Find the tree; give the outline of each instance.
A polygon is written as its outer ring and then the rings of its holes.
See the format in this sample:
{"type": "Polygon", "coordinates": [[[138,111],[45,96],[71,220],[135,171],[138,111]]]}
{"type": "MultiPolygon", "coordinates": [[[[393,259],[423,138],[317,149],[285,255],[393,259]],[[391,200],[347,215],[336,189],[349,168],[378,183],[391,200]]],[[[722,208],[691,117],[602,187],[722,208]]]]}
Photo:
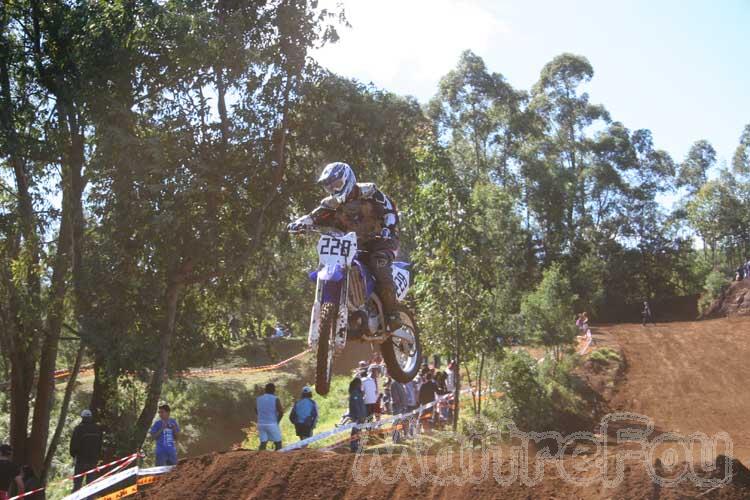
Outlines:
{"type": "Polygon", "coordinates": [[[577,330],[573,320],[574,306],[577,296],[572,292],[569,281],[559,264],[554,264],[544,271],[542,280],[534,291],[525,296],[521,304],[521,312],[528,337],[549,349],[553,355],[553,359],[557,362],[561,361],[565,349],[574,343],[577,330]]]}
{"type": "Polygon", "coordinates": [[[691,147],[686,158],[680,165],[677,183],[677,187],[686,187],[689,195],[694,195],[705,183],[707,179],[707,174],[709,170],[716,162],[716,153],[713,147],[708,141],[701,140],[694,143],[691,147]]]}

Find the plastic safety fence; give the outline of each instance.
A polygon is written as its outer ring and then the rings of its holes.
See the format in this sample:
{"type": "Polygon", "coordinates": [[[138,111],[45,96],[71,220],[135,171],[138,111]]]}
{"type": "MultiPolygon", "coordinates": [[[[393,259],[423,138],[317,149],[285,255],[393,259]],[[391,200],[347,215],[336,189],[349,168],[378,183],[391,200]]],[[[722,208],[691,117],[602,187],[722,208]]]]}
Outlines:
{"type": "MultiPolygon", "coordinates": [[[[350,423],[330,430],[291,444],[281,449],[282,453],[306,447],[313,443],[330,438],[339,434],[356,429],[362,431],[381,432],[385,429],[390,429],[389,425],[416,418],[419,419],[426,411],[431,409],[442,402],[453,398],[453,394],[447,394],[437,398],[435,401],[420,406],[413,410],[399,414],[375,422],[361,423],[350,423]]],[[[460,392],[463,394],[472,392],[473,388],[466,388],[460,392]]]]}

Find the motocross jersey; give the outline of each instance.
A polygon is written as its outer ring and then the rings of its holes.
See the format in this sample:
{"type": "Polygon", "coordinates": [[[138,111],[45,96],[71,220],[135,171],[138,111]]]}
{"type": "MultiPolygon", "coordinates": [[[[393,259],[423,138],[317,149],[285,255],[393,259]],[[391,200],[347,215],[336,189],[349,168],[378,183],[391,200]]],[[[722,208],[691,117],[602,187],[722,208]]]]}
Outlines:
{"type": "Polygon", "coordinates": [[[347,201],[342,204],[332,196],[323,199],[319,207],[310,214],[313,221],[316,225],[330,225],[346,231],[354,231],[357,235],[359,244],[364,245],[374,239],[382,239],[398,241],[398,228],[399,216],[395,203],[377,188],[374,183],[358,183],[347,201]]]}

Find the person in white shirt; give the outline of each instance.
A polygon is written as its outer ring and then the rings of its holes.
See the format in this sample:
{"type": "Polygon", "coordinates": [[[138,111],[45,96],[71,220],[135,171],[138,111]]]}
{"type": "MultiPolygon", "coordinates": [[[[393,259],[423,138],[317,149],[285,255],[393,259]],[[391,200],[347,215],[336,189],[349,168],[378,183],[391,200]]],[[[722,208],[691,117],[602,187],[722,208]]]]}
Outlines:
{"type": "Polygon", "coordinates": [[[378,378],[380,370],[380,366],[376,365],[371,365],[369,368],[369,376],[363,380],[362,384],[364,395],[364,400],[367,410],[368,417],[374,415],[377,420],[379,420],[380,414],[380,402],[381,396],[379,392],[378,378]]]}

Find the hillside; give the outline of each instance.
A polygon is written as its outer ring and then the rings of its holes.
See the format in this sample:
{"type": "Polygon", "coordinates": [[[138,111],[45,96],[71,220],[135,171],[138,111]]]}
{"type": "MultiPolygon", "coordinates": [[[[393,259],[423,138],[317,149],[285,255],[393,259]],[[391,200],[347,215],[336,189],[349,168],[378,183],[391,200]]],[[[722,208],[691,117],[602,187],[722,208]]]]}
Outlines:
{"type": "Polygon", "coordinates": [[[750,316],[750,280],[746,279],[744,280],[732,282],[730,285],[702,316],[705,318],[714,318],[738,316],[750,316]]]}

